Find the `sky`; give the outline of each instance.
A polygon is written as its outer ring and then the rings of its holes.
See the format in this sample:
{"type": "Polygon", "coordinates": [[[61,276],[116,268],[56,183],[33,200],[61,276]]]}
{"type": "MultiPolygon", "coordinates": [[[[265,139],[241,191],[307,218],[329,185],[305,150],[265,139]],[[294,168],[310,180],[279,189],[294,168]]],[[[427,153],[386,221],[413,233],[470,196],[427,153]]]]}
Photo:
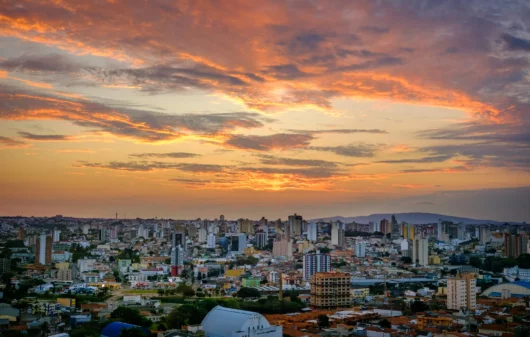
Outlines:
{"type": "Polygon", "coordinates": [[[112,217],[118,212],[121,217],[198,218],[239,217],[279,219],[294,213],[310,218],[392,212],[427,212],[505,221],[530,221],[530,1],[428,1],[340,1],[242,1],[38,0],[4,1],[0,4],[0,215],[112,217]]]}

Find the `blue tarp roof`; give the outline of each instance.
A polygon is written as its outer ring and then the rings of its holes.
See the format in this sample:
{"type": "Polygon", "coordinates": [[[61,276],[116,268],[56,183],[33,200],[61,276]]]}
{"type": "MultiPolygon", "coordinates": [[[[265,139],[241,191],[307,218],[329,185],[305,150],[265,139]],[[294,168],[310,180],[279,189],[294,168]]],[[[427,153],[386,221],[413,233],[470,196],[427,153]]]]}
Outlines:
{"type": "Polygon", "coordinates": [[[150,332],[147,328],[144,328],[139,326],[121,322],[113,322],[104,327],[101,333],[101,337],[119,337],[123,329],[140,328],[147,334],[151,333],[150,332]]]}

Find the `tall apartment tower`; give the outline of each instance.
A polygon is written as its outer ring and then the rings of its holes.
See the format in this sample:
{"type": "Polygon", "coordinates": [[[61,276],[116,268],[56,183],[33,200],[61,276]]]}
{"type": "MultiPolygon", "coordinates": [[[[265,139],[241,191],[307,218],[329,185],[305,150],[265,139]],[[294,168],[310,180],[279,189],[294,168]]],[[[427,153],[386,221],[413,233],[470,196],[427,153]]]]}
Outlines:
{"type": "Polygon", "coordinates": [[[331,235],[331,241],[332,245],[335,245],[339,247],[343,247],[345,242],[345,232],[343,228],[337,224],[333,224],[332,226],[331,235]]]}
{"type": "Polygon", "coordinates": [[[428,239],[416,238],[411,242],[413,242],[412,261],[414,264],[423,266],[428,265],[428,239]]]}
{"type": "Polygon", "coordinates": [[[324,254],[317,250],[316,253],[305,254],[303,257],[303,279],[309,281],[311,276],[318,272],[329,272],[331,267],[331,258],[329,254],[324,254]]]}
{"type": "Polygon", "coordinates": [[[47,264],[51,264],[52,258],[52,237],[48,236],[43,232],[37,239],[36,243],[35,256],[35,264],[40,264],[42,265],[47,264]]]}
{"type": "Polygon", "coordinates": [[[487,243],[491,240],[490,233],[490,232],[486,227],[482,226],[479,229],[479,242],[481,245],[485,245],[487,243]]]}
{"type": "Polygon", "coordinates": [[[171,253],[171,275],[173,276],[177,276],[181,274],[183,269],[184,263],[184,250],[182,246],[180,245],[176,245],[178,246],[173,247],[171,253]]]}
{"type": "Polygon", "coordinates": [[[318,231],[317,230],[317,223],[311,222],[313,223],[309,223],[307,227],[307,239],[310,241],[315,242],[318,240],[317,235],[318,231]]]}
{"type": "Polygon", "coordinates": [[[291,235],[296,236],[300,236],[302,233],[302,227],[303,217],[295,213],[294,215],[289,215],[288,220],[291,232],[291,235]]]}
{"type": "Polygon", "coordinates": [[[379,227],[381,232],[386,235],[386,234],[391,233],[391,229],[390,222],[386,219],[382,219],[380,222],[380,227],[379,227]]]}
{"type": "Polygon", "coordinates": [[[477,295],[476,290],[476,279],[475,274],[470,273],[456,276],[456,277],[447,279],[447,308],[453,310],[459,310],[463,308],[470,310],[476,309],[476,299],[477,295]]]}
{"type": "Polygon", "coordinates": [[[268,243],[268,232],[262,231],[264,232],[257,232],[255,238],[256,236],[256,247],[261,249],[261,248],[265,247],[268,243]]]}
{"type": "Polygon", "coordinates": [[[20,240],[24,240],[25,238],[25,231],[21,226],[18,231],[17,239],[20,240]]]}
{"type": "Polygon", "coordinates": [[[311,290],[310,291],[310,305],[317,308],[323,308],[346,307],[351,305],[351,297],[350,288],[351,278],[349,274],[337,272],[318,272],[311,276],[310,281],[311,290]]]}
{"type": "Polygon", "coordinates": [[[364,258],[366,255],[366,243],[361,241],[360,241],[358,243],[357,241],[355,248],[356,256],[362,258],[364,258]]]}
{"type": "Polygon", "coordinates": [[[528,241],[528,237],[524,234],[514,234],[504,233],[504,250],[506,257],[517,258],[522,254],[527,252],[528,241]]]}
{"type": "Polygon", "coordinates": [[[394,239],[398,239],[400,236],[400,228],[396,218],[393,214],[392,216],[391,227],[391,238],[394,239]]]}

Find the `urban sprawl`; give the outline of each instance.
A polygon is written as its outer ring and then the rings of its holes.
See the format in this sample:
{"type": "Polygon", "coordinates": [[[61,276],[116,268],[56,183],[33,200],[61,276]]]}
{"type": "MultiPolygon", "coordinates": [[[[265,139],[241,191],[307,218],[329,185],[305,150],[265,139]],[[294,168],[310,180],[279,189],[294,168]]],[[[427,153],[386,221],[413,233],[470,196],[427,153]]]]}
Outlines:
{"type": "Polygon", "coordinates": [[[402,222],[394,216],[371,223],[344,223],[340,221],[307,220],[295,213],[282,220],[225,219],[223,215],[214,220],[128,219],[87,219],[64,217],[0,217],[0,335],[8,337],[28,336],[87,337],[179,336],[188,337],[308,337],[331,336],[404,337],[414,336],[437,337],[463,337],[484,336],[521,337],[530,335],[530,249],[528,237],[530,227],[525,224],[469,224],[444,221],[422,224],[402,222]]]}

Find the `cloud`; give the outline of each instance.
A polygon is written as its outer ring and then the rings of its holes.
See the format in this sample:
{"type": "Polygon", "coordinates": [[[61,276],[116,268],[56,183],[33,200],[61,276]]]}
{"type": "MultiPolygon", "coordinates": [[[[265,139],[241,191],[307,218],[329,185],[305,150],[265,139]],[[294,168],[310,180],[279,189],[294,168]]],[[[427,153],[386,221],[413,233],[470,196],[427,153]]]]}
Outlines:
{"type": "Polygon", "coordinates": [[[144,161],[136,162],[138,161],[122,162],[114,161],[107,163],[103,163],[80,161],[75,164],[79,167],[100,168],[127,171],[136,171],[145,172],[157,170],[169,170],[173,169],[185,172],[196,173],[212,173],[221,172],[225,170],[224,166],[212,164],[186,163],[170,163],[151,161],[144,161]]]}
{"type": "Polygon", "coordinates": [[[281,150],[307,147],[313,139],[313,137],[309,135],[280,133],[264,136],[242,135],[232,135],[222,144],[228,147],[258,151],[281,150]]]}
{"type": "Polygon", "coordinates": [[[11,138],[3,136],[0,136],[0,144],[5,146],[8,147],[22,147],[28,144],[24,143],[26,142],[21,141],[11,138]]]}
{"type": "Polygon", "coordinates": [[[377,161],[376,163],[394,164],[413,163],[435,163],[447,161],[453,157],[453,155],[440,155],[438,156],[432,156],[414,159],[409,159],[389,160],[377,161]]]}
{"type": "Polygon", "coordinates": [[[400,171],[400,172],[409,174],[412,173],[456,173],[469,171],[472,169],[468,166],[458,166],[454,167],[443,168],[421,169],[408,169],[400,171]]]}
{"type": "Polygon", "coordinates": [[[376,151],[382,147],[380,145],[360,143],[358,144],[352,144],[341,146],[313,146],[308,149],[319,151],[332,152],[338,155],[349,157],[373,157],[376,151]]]}
{"type": "Polygon", "coordinates": [[[169,153],[136,153],[128,155],[131,157],[146,158],[170,158],[174,159],[181,158],[191,158],[201,156],[198,154],[183,152],[173,152],[169,153]]]}
{"type": "Polygon", "coordinates": [[[74,61],[63,54],[55,53],[40,55],[24,55],[20,57],[3,60],[0,61],[0,68],[10,71],[26,72],[39,74],[46,73],[59,73],[63,74],[68,73],[72,73],[81,70],[82,66],[74,62],[74,61]]]}
{"type": "Polygon", "coordinates": [[[304,159],[288,158],[278,157],[270,155],[257,155],[260,159],[260,163],[266,165],[292,166],[299,167],[319,167],[336,168],[339,163],[322,160],[314,159],[304,159]]]}
{"type": "Polygon", "coordinates": [[[19,132],[19,135],[23,138],[27,140],[36,141],[68,141],[74,139],[72,136],[64,135],[42,135],[34,134],[27,132],[19,132]]]}
{"type": "Polygon", "coordinates": [[[122,137],[150,143],[175,140],[187,136],[201,136],[205,138],[210,138],[222,133],[238,129],[249,129],[262,127],[265,123],[273,120],[257,113],[245,112],[232,112],[212,114],[204,113],[191,114],[163,113],[125,107],[116,107],[89,100],[78,100],[50,95],[46,95],[7,86],[0,86],[0,119],[9,120],[65,120],[70,121],[77,125],[108,133],[118,137],[122,137]]]}
{"type": "Polygon", "coordinates": [[[506,33],[501,36],[503,40],[506,44],[507,49],[514,50],[526,51],[530,51],[530,40],[528,40],[516,37],[507,33],[506,33]]]}
{"type": "Polygon", "coordinates": [[[378,129],[335,129],[313,130],[297,130],[291,129],[287,131],[294,133],[307,134],[328,134],[332,133],[341,134],[350,134],[361,133],[382,134],[387,134],[388,132],[384,130],[378,129]]]}

